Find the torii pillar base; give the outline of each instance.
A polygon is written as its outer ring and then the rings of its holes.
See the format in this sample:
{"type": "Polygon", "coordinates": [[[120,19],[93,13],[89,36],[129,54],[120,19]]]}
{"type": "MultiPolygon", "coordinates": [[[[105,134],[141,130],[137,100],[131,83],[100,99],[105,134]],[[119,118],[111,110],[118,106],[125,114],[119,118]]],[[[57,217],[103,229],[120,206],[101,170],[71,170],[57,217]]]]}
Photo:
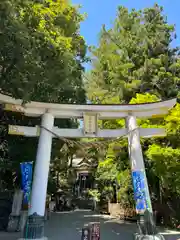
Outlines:
{"type": "Polygon", "coordinates": [[[165,238],[161,235],[160,234],[154,235],[147,235],[135,234],[134,236],[134,240],[165,240],[165,238]]]}
{"type": "Polygon", "coordinates": [[[34,215],[28,216],[28,217],[26,225],[24,229],[23,236],[26,239],[44,239],[44,228],[45,220],[44,216],[40,216],[36,213],[32,214],[34,215]]]}

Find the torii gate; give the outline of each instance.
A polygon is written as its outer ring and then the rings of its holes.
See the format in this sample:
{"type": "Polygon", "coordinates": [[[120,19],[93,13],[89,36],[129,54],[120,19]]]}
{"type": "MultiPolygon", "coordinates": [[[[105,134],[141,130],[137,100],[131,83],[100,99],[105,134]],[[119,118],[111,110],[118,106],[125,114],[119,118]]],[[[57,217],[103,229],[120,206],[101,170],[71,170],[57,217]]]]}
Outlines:
{"type": "MultiPolygon", "coordinates": [[[[39,136],[39,140],[36,159],[34,174],[31,197],[31,207],[28,213],[28,217],[32,219],[38,216],[42,223],[44,217],[49,168],[51,155],[52,136],[52,131],[60,137],[75,138],[91,138],[117,138],[125,135],[128,136],[129,155],[130,159],[132,173],[134,192],[136,203],[136,209],[137,213],[143,213],[147,210],[152,214],[152,209],[145,169],[140,141],[140,137],[166,136],[165,130],[161,128],[137,128],[136,118],[145,118],[156,117],[167,114],[169,109],[171,109],[176,103],[176,99],[167,100],[167,101],[143,104],[117,105],[96,105],[90,104],[86,105],[66,104],[57,104],[37,102],[31,102],[22,106],[22,100],[16,100],[8,96],[0,94],[0,103],[3,103],[5,111],[10,111],[19,112],[27,116],[36,117],[42,116],[40,132],[37,127],[15,126],[9,126],[9,134],[23,135],[29,137],[34,137],[39,136]],[[84,119],[84,129],[61,129],[54,126],[54,118],[84,119]],[[126,122],[126,128],[113,130],[99,129],[97,123],[98,119],[118,119],[121,118],[125,118],[126,122]]],[[[26,236],[26,239],[44,239],[44,236],[42,224],[40,224],[38,228],[38,225],[29,226],[29,232],[26,236]],[[38,230],[33,237],[31,231],[35,231],[35,227],[38,230]]],[[[150,232],[147,239],[151,239],[150,232]]],[[[136,239],[141,239],[141,235],[136,239]]]]}

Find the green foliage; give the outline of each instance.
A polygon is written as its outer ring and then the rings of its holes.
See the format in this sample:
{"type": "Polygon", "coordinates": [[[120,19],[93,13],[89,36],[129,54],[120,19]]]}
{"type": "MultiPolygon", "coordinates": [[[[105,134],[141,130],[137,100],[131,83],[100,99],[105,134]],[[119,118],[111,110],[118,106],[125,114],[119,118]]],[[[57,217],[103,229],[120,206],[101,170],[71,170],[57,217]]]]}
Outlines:
{"type": "MultiPolygon", "coordinates": [[[[124,7],[118,7],[117,16],[111,29],[107,30],[103,26],[101,33],[98,47],[91,47],[93,69],[87,75],[89,81],[86,81],[87,97],[94,103],[113,104],[128,103],[132,104],[149,103],[165,100],[169,98],[179,96],[180,64],[179,55],[179,49],[172,47],[171,43],[176,37],[174,26],[168,24],[167,20],[163,13],[163,8],[157,5],[153,7],[137,11],[134,9],[131,11],[124,7]]],[[[180,216],[178,216],[178,202],[180,198],[179,185],[180,187],[180,169],[179,165],[180,143],[180,104],[176,104],[166,117],[158,116],[147,119],[138,119],[138,125],[144,128],[153,128],[164,127],[167,133],[166,137],[146,139],[141,139],[144,156],[145,164],[152,200],[156,199],[161,204],[166,203],[166,209],[161,212],[167,212],[171,219],[175,218],[180,221],[180,216]]],[[[125,139],[109,145],[104,161],[100,161],[97,170],[97,179],[102,190],[104,191],[108,188],[107,182],[111,180],[116,181],[119,185],[118,195],[119,201],[125,205],[132,204],[132,188],[127,149],[127,140],[125,139]]],[[[124,120],[103,121],[103,127],[113,129],[124,127],[124,120]]]]}
{"type": "Polygon", "coordinates": [[[163,147],[159,145],[155,144],[152,144],[149,148],[146,154],[149,160],[151,160],[153,164],[153,168],[155,175],[161,178],[163,186],[165,189],[173,193],[178,193],[179,196],[180,194],[180,174],[179,176],[180,170],[180,164],[179,160],[180,156],[180,148],[173,149],[172,147],[163,147]]]}
{"type": "Polygon", "coordinates": [[[1,50],[1,67],[0,84],[1,92],[11,94],[17,98],[21,98],[25,101],[33,100],[55,102],[64,102],[85,101],[81,73],[83,69],[81,64],[85,59],[86,47],[83,37],[79,35],[79,26],[80,22],[84,17],[78,13],[78,10],[65,1],[58,0],[58,1],[47,0],[42,2],[30,1],[10,1],[4,0],[0,2],[1,20],[1,33],[0,38],[1,50]]]}
{"type": "Polygon", "coordinates": [[[112,28],[108,30],[102,29],[98,47],[92,47],[91,50],[93,57],[93,68],[90,74],[90,79],[87,83],[88,96],[91,101],[105,103],[117,103],[124,102],[128,103],[135,94],[147,92],[154,94],[162,99],[176,96],[178,92],[179,72],[179,60],[176,56],[178,49],[169,47],[175,37],[174,26],[168,25],[167,20],[163,15],[162,8],[157,5],[156,6],[138,11],[134,9],[130,12],[124,7],[119,7],[117,13],[117,17],[112,28]]]}
{"type": "MultiPolygon", "coordinates": [[[[25,102],[34,100],[38,101],[64,103],[85,103],[85,92],[82,79],[82,73],[84,69],[82,64],[86,61],[86,46],[84,38],[79,34],[80,23],[85,17],[79,13],[78,8],[71,5],[68,1],[62,0],[53,1],[53,0],[38,1],[28,0],[2,0],[0,3],[0,53],[1,57],[0,62],[0,92],[4,94],[10,95],[15,98],[21,98],[25,102]]],[[[3,136],[0,143],[1,159],[1,175],[3,180],[6,174],[10,182],[2,186],[11,188],[15,180],[14,176],[19,176],[19,163],[25,161],[34,161],[36,156],[37,139],[31,139],[15,136],[7,136],[7,124],[14,124],[31,126],[40,125],[40,119],[32,118],[28,118],[19,114],[2,112],[0,122],[0,128],[3,136]]],[[[60,155],[59,150],[62,146],[62,142],[54,139],[53,144],[52,160],[60,155]]],[[[54,125],[64,127],[71,127],[77,124],[69,120],[56,120],[54,125]]]]}
{"type": "Polygon", "coordinates": [[[118,171],[118,173],[117,180],[120,187],[118,191],[118,200],[121,204],[121,205],[126,207],[129,206],[131,207],[134,206],[134,201],[132,193],[133,193],[132,184],[130,169],[126,169],[123,171],[118,171]]]}
{"type": "Polygon", "coordinates": [[[165,119],[166,124],[166,128],[168,135],[168,140],[171,141],[171,146],[174,148],[180,146],[180,104],[176,104],[176,106],[172,109],[170,113],[165,119]]]}
{"type": "Polygon", "coordinates": [[[94,189],[90,190],[89,189],[88,195],[89,193],[89,196],[94,198],[96,202],[99,202],[100,200],[100,195],[101,195],[98,190],[94,189]]]}
{"type": "Polygon", "coordinates": [[[138,104],[149,103],[158,102],[160,100],[157,96],[152,94],[147,93],[145,94],[136,94],[136,95],[135,97],[131,99],[129,103],[132,104],[138,104]]]}

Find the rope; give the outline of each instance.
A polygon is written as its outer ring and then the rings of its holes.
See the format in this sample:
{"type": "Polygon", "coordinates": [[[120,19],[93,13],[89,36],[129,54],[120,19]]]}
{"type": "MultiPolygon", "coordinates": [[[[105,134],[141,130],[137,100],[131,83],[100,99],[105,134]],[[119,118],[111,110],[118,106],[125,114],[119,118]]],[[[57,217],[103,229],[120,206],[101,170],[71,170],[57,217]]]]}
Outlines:
{"type": "Polygon", "coordinates": [[[111,143],[116,142],[123,139],[124,137],[137,130],[138,129],[140,128],[138,127],[136,128],[127,132],[127,134],[123,134],[125,135],[119,137],[115,139],[102,140],[102,141],[89,142],[77,141],[68,139],[61,136],[60,136],[51,130],[50,130],[47,128],[41,125],[40,128],[41,128],[49,132],[57,138],[63,141],[71,146],[74,146],[75,145],[79,147],[92,147],[103,146],[111,143]]]}

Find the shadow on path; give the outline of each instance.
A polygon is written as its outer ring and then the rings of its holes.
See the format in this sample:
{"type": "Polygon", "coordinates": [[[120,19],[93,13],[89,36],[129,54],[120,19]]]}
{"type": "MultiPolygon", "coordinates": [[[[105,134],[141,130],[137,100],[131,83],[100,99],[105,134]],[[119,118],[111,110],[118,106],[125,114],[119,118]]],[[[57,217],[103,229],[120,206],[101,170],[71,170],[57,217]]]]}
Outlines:
{"type": "MultiPolygon", "coordinates": [[[[101,240],[133,240],[133,233],[137,231],[137,226],[133,223],[124,222],[106,215],[102,215],[96,214],[90,211],[82,210],[72,212],[52,213],[50,220],[46,223],[45,230],[45,235],[51,240],[81,240],[81,232],[82,228],[90,223],[95,222],[100,222],[101,240]]],[[[180,233],[176,233],[168,230],[164,231],[162,230],[166,240],[180,240],[180,233]]],[[[12,233],[0,233],[0,240],[17,240],[20,234],[12,233]]]]}
{"type": "Polygon", "coordinates": [[[74,211],[76,212],[66,213],[58,213],[53,215],[51,220],[47,225],[46,232],[48,233],[46,234],[50,239],[55,240],[63,239],[70,240],[80,240],[81,238],[81,234],[82,228],[90,223],[95,222],[100,222],[101,238],[103,240],[111,240],[109,239],[118,240],[125,240],[123,239],[129,240],[133,240],[133,233],[136,229],[136,225],[120,222],[115,219],[110,218],[109,216],[101,215],[96,215],[89,211],[74,211]]]}
{"type": "MultiPolygon", "coordinates": [[[[133,240],[133,233],[137,232],[137,227],[135,223],[130,223],[121,221],[115,218],[113,218],[107,215],[99,215],[87,210],[78,210],[74,212],[66,212],[53,214],[51,220],[48,222],[46,230],[47,234],[46,234],[50,239],[55,240],[63,239],[68,240],[81,240],[81,232],[82,228],[90,223],[95,222],[100,222],[101,240],[133,240]]],[[[176,233],[168,231],[162,231],[164,235],[166,240],[180,240],[180,233],[176,233]]]]}

